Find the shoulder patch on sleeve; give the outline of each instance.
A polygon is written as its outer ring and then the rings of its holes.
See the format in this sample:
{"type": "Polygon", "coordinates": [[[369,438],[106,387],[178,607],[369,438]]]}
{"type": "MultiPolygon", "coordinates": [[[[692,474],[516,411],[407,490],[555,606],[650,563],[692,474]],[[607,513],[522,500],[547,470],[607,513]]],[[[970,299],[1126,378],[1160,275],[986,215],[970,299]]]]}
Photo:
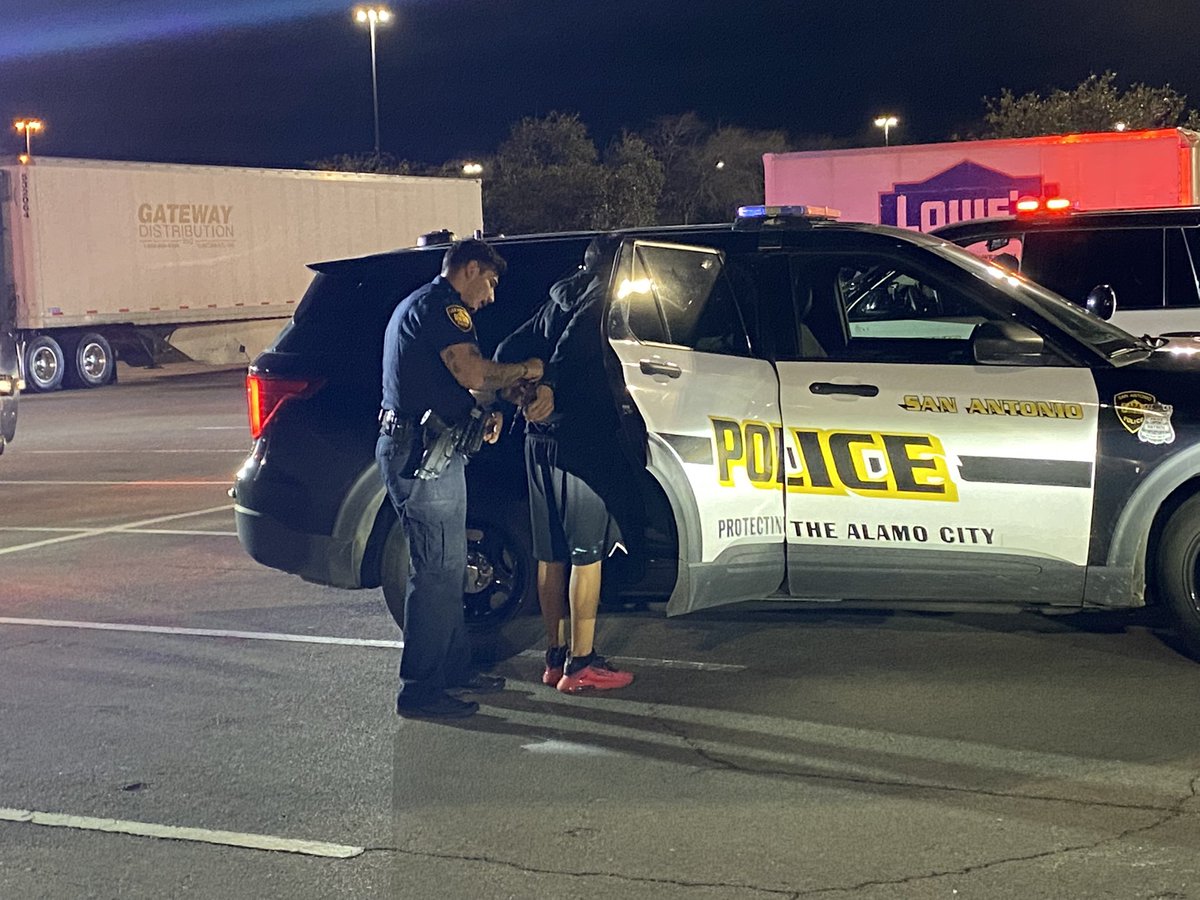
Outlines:
{"type": "Polygon", "coordinates": [[[469,312],[465,307],[455,304],[447,307],[446,311],[452,323],[460,330],[464,332],[470,332],[473,328],[473,322],[469,312]]]}

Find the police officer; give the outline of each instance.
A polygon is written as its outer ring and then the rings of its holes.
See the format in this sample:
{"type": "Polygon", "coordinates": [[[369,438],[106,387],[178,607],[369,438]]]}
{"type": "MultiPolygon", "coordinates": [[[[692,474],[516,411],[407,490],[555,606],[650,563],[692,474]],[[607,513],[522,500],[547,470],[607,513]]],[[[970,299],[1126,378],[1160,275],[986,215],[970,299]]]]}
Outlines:
{"type": "Polygon", "coordinates": [[[496,348],[498,361],[533,354],[547,360],[543,382],[520,393],[527,425],[525,445],[534,557],[538,560],[538,595],[548,643],[542,682],[566,693],[622,688],[632,683],[633,675],[617,669],[594,650],[594,635],[601,588],[601,563],[621,544],[617,519],[622,517],[632,533],[638,531],[628,493],[635,480],[615,439],[620,425],[605,376],[601,325],[604,297],[619,237],[601,234],[589,243],[580,270],[554,284],[541,310],[496,348]],[[564,625],[570,611],[569,653],[564,625]]]}
{"type": "MultiPolygon", "coordinates": [[[[405,643],[401,658],[397,713],[408,718],[469,717],[479,706],[446,693],[456,688],[477,693],[503,690],[504,678],[470,672],[470,649],[463,616],[462,595],[466,563],[466,489],[463,456],[455,455],[436,479],[415,478],[424,449],[422,420],[431,421],[428,410],[449,427],[462,423],[476,406],[476,396],[542,377],[543,365],[537,358],[511,364],[497,364],[481,357],[472,315],[493,301],[495,288],[507,265],[491,246],[477,239],[454,242],[445,254],[440,276],[403,299],[393,312],[385,332],[383,360],[383,406],[376,456],[390,498],[397,511],[408,543],[410,562],[402,626],[405,643]]],[[[491,443],[499,437],[500,414],[491,413],[484,439],[491,443]]]]}

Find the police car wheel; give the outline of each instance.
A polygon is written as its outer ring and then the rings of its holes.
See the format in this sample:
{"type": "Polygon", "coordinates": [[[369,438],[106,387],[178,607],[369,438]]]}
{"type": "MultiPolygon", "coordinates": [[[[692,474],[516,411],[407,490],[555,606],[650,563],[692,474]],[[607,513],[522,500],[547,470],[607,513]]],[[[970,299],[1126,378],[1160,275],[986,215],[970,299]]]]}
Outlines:
{"type": "Polygon", "coordinates": [[[1160,598],[1182,648],[1194,658],[1200,659],[1200,494],[1187,500],[1172,514],[1162,533],[1158,551],[1157,570],[1160,598]]]}
{"type": "MultiPolygon", "coordinates": [[[[532,560],[527,540],[517,526],[473,519],[467,523],[467,567],[463,598],[465,623],[472,631],[483,634],[495,632],[524,606],[536,587],[532,560]]],[[[401,523],[397,520],[391,525],[384,543],[380,564],[380,578],[386,604],[396,624],[402,628],[409,563],[408,547],[401,523]]]]}
{"type": "Polygon", "coordinates": [[[523,607],[535,588],[534,566],[527,539],[516,521],[500,521],[472,518],[467,522],[468,553],[464,600],[464,614],[468,628],[478,632],[493,632],[509,620],[523,607]]]}
{"type": "Polygon", "coordinates": [[[409,555],[406,537],[399,519],[394,518],[384,543],[380,563],[380,577],[386,605],[398,627],[403,627],[406,588],[409,568],[409,555]]]}

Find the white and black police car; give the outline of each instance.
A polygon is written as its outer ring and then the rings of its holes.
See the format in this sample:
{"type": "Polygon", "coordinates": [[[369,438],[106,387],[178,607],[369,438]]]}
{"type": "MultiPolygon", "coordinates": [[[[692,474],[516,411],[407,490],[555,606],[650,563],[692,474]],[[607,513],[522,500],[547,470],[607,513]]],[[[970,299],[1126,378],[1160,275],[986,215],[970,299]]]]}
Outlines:
{"type": "MultiPolygon", "coordinates": [[[[1161,606],[1184,652],[1200,657],[1200,342],[1138,339],[1002,267],[983,261],[945,240],[889,227],[839,222],[829,209],[745,207],[736,223],[626,231],[612,271],[603,330],[607,380],[622,429],[596,451],[628,466],[637,489],[639,532],[626,537],[633,557],[614,577],[626,591],[665,596],[669,615],[750,599],[825,599],[926,608],[941,602],[1065,610],[1161,606]]],[[[317,275],[290,323],[250,369],[248,387],[254,447],[234,483],[239,540],[256,560],[314,581],[348,588],[382,586],[394,612],[403,595],[405,546],[373,461],[383,328],[395,303],[437,271],[443,247],[431,246],[314,266],[317,275]]],[[[470,463],[471,548],[464,601],[469,620],[484,627],[500,623],[532,595],[519,428],[470,463]]],[[[526,317],[552,283],[580,262],[589,233],[502,238],[493,243],[510,264],[496,302],[476,320],[485,352],[526,317]]]]}

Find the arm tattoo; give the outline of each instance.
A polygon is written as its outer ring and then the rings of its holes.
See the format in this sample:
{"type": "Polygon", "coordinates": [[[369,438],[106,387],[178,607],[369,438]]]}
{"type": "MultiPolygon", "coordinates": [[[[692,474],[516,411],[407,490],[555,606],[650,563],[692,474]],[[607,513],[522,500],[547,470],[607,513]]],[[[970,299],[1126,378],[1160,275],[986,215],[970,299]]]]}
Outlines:
{"type": "Polygon", "coordinates": [[[465,343],[450,346],[444,351],[443,360],[452,374],[461,385],[470,380],[468,374],[473,369],[482,370],[482,383],[479,390],[494,391],[515,384],[527,375],[527,368],[523,363],[507,364],[496,363],[483,359],[477,345],[465,343]]]}

